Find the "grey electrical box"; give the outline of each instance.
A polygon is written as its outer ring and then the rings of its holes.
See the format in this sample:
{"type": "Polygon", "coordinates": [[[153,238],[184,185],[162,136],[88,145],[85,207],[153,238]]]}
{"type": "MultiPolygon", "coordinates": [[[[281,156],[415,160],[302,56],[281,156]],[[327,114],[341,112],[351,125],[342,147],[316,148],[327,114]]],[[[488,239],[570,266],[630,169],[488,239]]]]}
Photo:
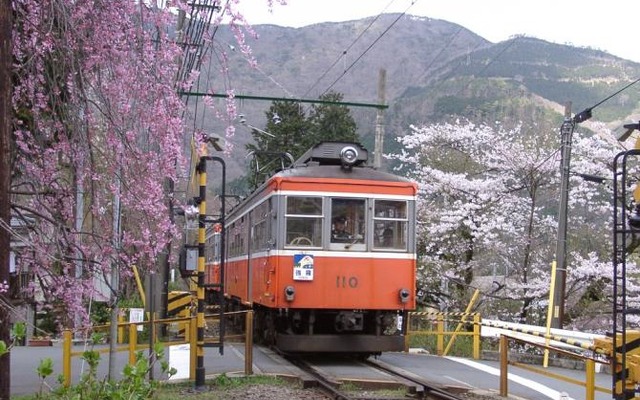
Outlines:
{"type": "Polygon", "coordinates": [[[198,248],[187,248],[186,251],[186,258],[185,269],[188,271],[196,271],[197,269],[198,255],[198,248]]]}

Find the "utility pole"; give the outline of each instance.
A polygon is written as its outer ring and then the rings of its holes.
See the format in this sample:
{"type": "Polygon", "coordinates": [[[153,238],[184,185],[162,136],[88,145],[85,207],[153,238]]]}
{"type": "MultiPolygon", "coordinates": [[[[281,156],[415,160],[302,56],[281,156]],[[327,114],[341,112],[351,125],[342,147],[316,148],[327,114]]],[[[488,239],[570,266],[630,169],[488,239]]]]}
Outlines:
{"type": "MultiPolygon", "coordinates": [[[[0,230],[0,284],[9,283],[9,268],[10,234],[8,227],[10,227],[10,165],[10,151],[12,110],[11,101],[11,90],[12,40],[12,13],[11,0],[0,0],[0,218],[3,226],[0,230]]],[[[10,400],[10,352],[0,357],[0,400],[10,400]]],[[[0,305],[0,339],[8,344],[10,340],[10,332],[9,311],[4,305],[0,305]]],[[[0,293],[0,297],[7,298],[6,293],[0,293]]]]}
{"type": "Polygon", "coordinates": [[[556,258],[556,270],[554,282],[552,283],[553,291],[552,312],[551,327],[560,329],[563,327],[564,315],[564,300],[566,281],[567,227],[570,164],[572,135],[575,127],[575,122],[571,116],[571,102],[568,102],[565,107],[565,112],[564,121],[561,127],[561,181],[558,223],[556,258]]]}
{"type": "Polygon", "coordinates": [[[118,173],[116,177],[117,181],[116,190],[114,194],[112,219],[113,235],[112,240],[113,246],[116,251],[115,260],[112,260],[112,268],[110,276],[111,298],[111,313],[109,351],[108,366],[108,379],[116,380],[116,358],[117,346],[118,320],[120,310],[118,304],[120,297],[120,273],[119,275],[120,259],[119,261],[121,242],[120,238],[121,226],[121,190],[122,182],[120,181],[121,173],[118,173]]]}
{"type": "Polygon", "coordinates": [[[206,154],[200,158],[200,161],[197,167],[197,172],[199,179],[199,195],[197,199],[197,204],[199,212],[198,219],[198,252],[197,275],[197,309],[196,322],[197,320],[196,355],[195,384],[196,390],[202,390],[205,386],[204,347],[204,335],[205,321],[204,314],[205,258],[206,228],[205,222],[206,216],[206,188],[207,180],[206,165],[207,157],[206,154]]]}
{"type": "MultiPolygon", "coordinates": [[[[375,142],[374,149],[374,168],[379,169],[381,166],[383,150],[384,132],[384,112],[382,108],[378,108],[376,116],[375,142]]],[[[379,72],[378,89],[378,101],[379,105],[384,105],[385,101],[386,75],[386,70],[381,68],[379,72]]]]}

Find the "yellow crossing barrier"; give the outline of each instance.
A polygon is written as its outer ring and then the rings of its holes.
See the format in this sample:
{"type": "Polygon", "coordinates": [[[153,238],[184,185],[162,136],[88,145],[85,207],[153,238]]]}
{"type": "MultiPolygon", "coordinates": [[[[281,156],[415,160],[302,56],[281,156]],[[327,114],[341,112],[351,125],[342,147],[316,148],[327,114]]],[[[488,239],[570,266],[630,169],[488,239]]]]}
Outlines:
{"type": "Polygon", "coordinates": [[[481,325],[523,333],[567,344],[584,349],[589,350],[602,355],[611,355],[611,352],[602,346],[597,346],[594,344],[560,336],[538,332],[538,331],[529,330],[500,324],[491,323],[484,321],[481,325]]]}

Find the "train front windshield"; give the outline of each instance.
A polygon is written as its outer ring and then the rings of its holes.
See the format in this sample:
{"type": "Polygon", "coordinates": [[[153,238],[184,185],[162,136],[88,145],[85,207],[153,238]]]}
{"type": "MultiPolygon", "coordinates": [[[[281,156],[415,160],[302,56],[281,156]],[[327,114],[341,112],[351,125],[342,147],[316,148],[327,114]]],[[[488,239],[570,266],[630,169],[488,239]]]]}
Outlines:
{"type": "Polygon", "coordinates": [[[409,219],[409,201],[405,200],[338,197],[287,196],[285,203],[285,247],[327,248],[331,250],[342,251],[409,251],[411,245],[408,240],[410,232],[409,219]]]}

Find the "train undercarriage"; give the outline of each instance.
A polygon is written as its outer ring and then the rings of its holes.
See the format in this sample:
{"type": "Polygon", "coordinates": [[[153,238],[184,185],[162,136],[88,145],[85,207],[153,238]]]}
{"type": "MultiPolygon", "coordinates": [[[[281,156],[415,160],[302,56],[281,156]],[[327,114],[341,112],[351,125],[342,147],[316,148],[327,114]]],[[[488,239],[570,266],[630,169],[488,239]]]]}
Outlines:
{"type": "Polygon", "coordinates": [[[257,305],[254,309],[254,340],[262,344],[273,346],[284,352],[293,353],[345,353],[369,356],[388,351],[402,351],[404,347],[404,327],[403,323],[406,319],[403,312],[392,310],[336,310],[314,309],[272,309],[257,305]]]}

